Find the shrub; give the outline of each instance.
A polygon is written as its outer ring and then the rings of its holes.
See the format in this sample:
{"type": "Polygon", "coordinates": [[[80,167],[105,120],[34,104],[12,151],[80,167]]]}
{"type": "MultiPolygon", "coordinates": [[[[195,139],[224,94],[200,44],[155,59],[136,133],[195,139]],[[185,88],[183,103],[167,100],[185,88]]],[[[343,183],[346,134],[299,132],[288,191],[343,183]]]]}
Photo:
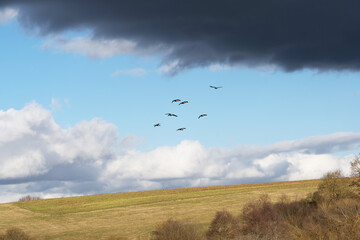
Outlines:
{"type": "MultiPolygon", "coordinates": [[[[279,209],[276,208],[274,204],[271,203],[269,198],[267,195],[263,195],[257,202],[253,203],[249,203],[243,207],[243,211],[241,215],[242,225],[241,230],[243,235],[251,235],[256,236],[260,239],[289,239],[289,227],[287,223],[285,218],[281,215],[279,209]]],[[[285,208],[283,203],[282,205],[278,205],[278,208],[283,208],[284,214],[292,208],[285,208]]]]}
{"type": "Polygon", "coordinates": [[[280,202],[272,203],[265,197],[254,203],[249,203],[245,206],[241,215],[242,223],[242,236],[238,236],[234,239],[259,239],[263,240],[267,239],[271,240],[278,239],[297,239],[301,240],[324,239],[330,239],[339,240],[346,239],[351,240],[356,239],[360,239],[360,201],[356,198],[344,198],[348,194],[343,194],[333,198],[330,203],[324,201],[316,204],[306,199],[295,201],[290,201],[283,198],[280,202]]]}
{"type": "Polygon", "coordinates": [[[39,200],[42,198],[38,197],[33,197],[29,195],[22,197],[17,201],[21,202],[26,201],[39,200]]]}
{"type": "Polygon", "coordinates": [[[208,240],[215,240],[232,239],[237,236],[241,233],[240,225],[239,224],[239,220],[232,215],[232,214],[227,211],[223,210],[224,211],[218,211],[215,216],[215,217],[212,221],[206,234],[208,240]]]}
{"type": "Polygon", "coordinates": [[[351,188],[349,182],[342,174],[340,170],[336,170],[338,171],[330,172],[326,173],[323,178],[323,181],[319,184],[318,188],[317,193],[314,193],[314,197],[316,197],[315,201],[318,203],[324,202],[329,204],[334,201],[340,200],[341,199],[354,197],[354,193],[351,188]]]}
{"type": "MultiPolygon", "coordinates": [[[[311,194],[306,198],[301,200],[291,201],[283,195],[278,203],[272,203],[267,195],[261,196],[259,200],[245,205],[242,212],[238,217],[234,217],[227,211],[217,212],[215,217],[211,224],[207,233],[208,239],[215,240],[227,239],[238,240],[268,240],[295,239],[299,240],[326,239],[332,239],[336,240],[345,239],[351,240],[356,239],[360,239],[360,201],[355,192],[350,179],[344,177],[339,170],[333,172],[329,172],[324,175],[323,180],[318,186],[317,191],[311,194]]],[[[354,161],[353,167],[358,164],[360,170],[360,155],[354,161]]],[[[360,191],[360,180],[356,186],[360,191]]]]}
{"type": "Polygon", "coordinates": [[[309,216],[305,219],[303,228],[301,232],[302,239],[360,239],[360,202],[355,199],[343,199],[332,203],[332,204],[326,207],[321,206],[309,216]]]}
{"type": "Polygon", "coordinates": [[[21,229],[15,228],[11,228],[6,231],[5,235],[0,235],[0,240],[31,240],[34,238],[32,238],[23,231],[21,229]]]}
{"type": "Polygon", "coordinates": [[[301,228],[303,224],[305,218],[311,214],[315,209],[316,211],[316,205],[313,204],[305,199],[301,199],[303,200],[291,201],[281,201],[272,205],[274,209],[281,217],[283,219],[290,225],[293,227],[297,228],[301,228]]]}
{"type": "Polygon", "coordinates": [[[204,240],[205,236],[198,225],[194,224],[194,223],[170,219],[166,221],[157,226],[155,231],[152,232],[152,240],[204,240]]]}

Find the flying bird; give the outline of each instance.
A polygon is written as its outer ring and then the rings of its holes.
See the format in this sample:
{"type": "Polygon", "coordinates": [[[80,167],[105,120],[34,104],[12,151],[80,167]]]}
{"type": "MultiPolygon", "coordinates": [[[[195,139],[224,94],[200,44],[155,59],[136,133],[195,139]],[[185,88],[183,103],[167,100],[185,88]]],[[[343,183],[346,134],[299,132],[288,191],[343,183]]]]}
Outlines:
{"type": "Polygon", "coordinates": [[[159,127],[160,125],[160,123],[156,123],[158,124],[154,124],[154,127],[159,127]]]}
{"type": "Polygon", "coordinates": [[[169,113],[167,113],[165,115],[170,116],[179,117],[175,114],[169,113]]]}
{"type": "Polygon", "coordinates": [[[199,115],[198,119],[201,119],[199,118],[204,117],[208,115],[206,114],[203,114],[199,115]]]}
{"type": "Polygon", "coordinates": [[[189,102],[187,101],[182,101],[184,102],[180,102],[179,105],[185,104],[189,102]]]}
{"type": "Polygon", "coordinates": [[[175,131],[182,131],[186,129],[187,128],[179,128],[175,131]]]}
{"type": "Polygon", "coordinates": [[[210,87],[215,89],[222,88],[222,86],[210,86],[210,87]]]}
{"type": "Polygon", "coordinates": [[[174,99],[173,101],[172,99],[172,103],[182,101],[179,99],[174,99]]]}

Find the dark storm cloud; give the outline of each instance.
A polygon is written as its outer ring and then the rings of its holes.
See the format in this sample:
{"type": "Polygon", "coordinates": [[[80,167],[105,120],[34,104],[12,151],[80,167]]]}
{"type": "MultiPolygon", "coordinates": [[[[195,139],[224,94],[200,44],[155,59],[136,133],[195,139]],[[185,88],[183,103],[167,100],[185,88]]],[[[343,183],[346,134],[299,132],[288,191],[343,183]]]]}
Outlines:
{"type": "Polygon", "coordinates": [[[271,65],[276,65],[287,71],[291,71],[307,68],[323,70],[360,70],[360,15],[358,11],[360,7],[360,2],[355,0],[336,1],[332,0],[316,0],[312,1],[296,0],[231,0],[221,1],[207,0],[191,1],[147,0],[115,1],[108,0],[102,1],[76,0],[69,1],[51,0],[14,0],[12,1],[2,1],[3,6],[9,6],[18,7],[20,11],[19,20],[24,27],[37,29],[44,34],[59,33],[66,30],[92,29],[95,38],[116,39],[121,38],[137,42],[139,47],[161,46],[168,50],[164,57],[164,63],[178,61],[177,70],[200,66],[206,66],[215,63],[252,66],[271,65]]]}

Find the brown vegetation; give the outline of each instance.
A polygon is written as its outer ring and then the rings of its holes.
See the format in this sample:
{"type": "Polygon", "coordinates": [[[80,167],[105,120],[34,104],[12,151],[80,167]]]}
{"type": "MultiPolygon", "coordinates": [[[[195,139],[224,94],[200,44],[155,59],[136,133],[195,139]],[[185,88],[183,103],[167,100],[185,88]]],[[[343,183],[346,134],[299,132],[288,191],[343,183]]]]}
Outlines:
{"type": "Polygon", "coordinates": [[[193,223],[186,221],[182,221],[169,219],[165,222],[157,226],[156,230],[152,232],[152,240],[204,240],[205,236],[203,232],[199,227],[199,226],[193,223]]]}
{"type": "Polygon", "coordinates": [[[0,234],[0,240],[30,240],[34,239],[32,238],[20,229],[16,228],[9,228],[4,235],[0,234]]]}
{"type": "Polygon", "coordinates": [[[267,195],[263,195],[257,202],[253,203],[249,203],[243,208],[243,212],[239,217],[241,220],[241,229],[242,235],[249,235],[256,236],[261,239],[289,239],[289,226],[286,219],[290,219],[293,221],[295,213],[299,212],[296,204],[283,202],[279,204],[275,204],[271,203],[269,198],[267,195]]]}
{"type": "Polygon", "coordinates": [[[215,216],[215,217],[212,221],[206,234],[207,238],[207,239],[216,240],[231,239],[239,235],[240,231],[238,218],[236,218],[229,212],[224,210],[222,211],[218,211],[215,216]]]}
{"type": "MultiPolygon", "coordinates": [[[[356,193],[357,188],[352,184],[353,180],[343,177],[340,171],[335,171],[324,174],[323,181],[319,184],[317,192],[309,194],[307,198],[293,201],[290,201],[286,196],[282,196],[278,202],[273,203],[267,195],[263,195],[256,201],[250,202],[244,206],[240,215],[236,216],[225,210],[217,212],[210,225],[206,234],[207,240],[252,240],[256,239],[267,240],[294,239],[292,240],[332,239],[336,240],[345,239],[360,239],[360,201],[359,197],[356,193]]],[[[183,223],[172,220],[168,220],[157,228],[157,233],[161,233],[161,238],[153,238],[157,240],[168,239],[178,240],[187,239],[202,239],[191,236],[192,232],[201,235],[199,230],[195,230],[196,225],[192,225],[191,231],[184,231],[183,223]],[[183,232],[190,235],[184,235],[183,232]]]]}

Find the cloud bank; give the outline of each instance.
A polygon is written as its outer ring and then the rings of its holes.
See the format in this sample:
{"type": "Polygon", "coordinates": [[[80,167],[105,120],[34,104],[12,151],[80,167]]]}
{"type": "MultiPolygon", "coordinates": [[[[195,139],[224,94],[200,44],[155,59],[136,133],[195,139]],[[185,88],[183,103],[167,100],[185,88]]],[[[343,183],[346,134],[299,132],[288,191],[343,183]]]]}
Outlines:
{"type": "MultiPolygon", "coordinates": [[[[34,29],[42,34],[57,34],[70,30],[75,31],[84,29],[93,31],[93,37],[99,41],[128,41],[136,44],[136,49],[145,49],[161,45],[163,57],[163,65],[171,65],[171,63],[178,62],[172,73],[188,68],[210,66],[214,64],[247,66],[254,68],[264,66],[275,66],[286,71],[293,71],[307,68],[321,70],[360,70],[360,48],[359,44],[360,36],[358,29],[360,18],[357,10],[360,6],[360,2],[355,0],[339,1],[335,0],[321,1],[286,0],[270,1],[266,0],[218,1],[213,0],[185,1],[175,1],[155,0],[150,2],[145,0],[125,1],[106,0],[102,1],[75,0],[71,1],[51,0],[36,0],[32,1],[22,0],[5,0],[0,3],[0,7],[12,7],[19,10],[18,20],[25,28],[34,29]]],[[[74,50],[68,43],[63,48],[74,50]]],[[[99,54],[88,54],[93,57],[99,54]]],[[[75,39],[73,44],[80,41],[75,39]]],[[[122,54],[122,50],[115,53],[122,54]]]]}
{"type": "Polygon", "coordinates": [[[336,152],[360,150],[360,133],[339,133],[281,142],[265,146],[249,146],[243,145],[233,148],[206,148],[198,141],[185,140],[174,146],[162,146],[148,152],[142,152],[133,147],[142,139],[132,135],[120,137],[117,126],[99,119],[81,122],[71,127],[64,129],[55,122],[50,112],[34,102],[19,110],[11,109],[0,112],[0,197],[0,202],[15,201],[22,196],[28,194],[44,197],[58,197],[88,194],[185,187],[273,181],[308,179],[319,178],[327,171],[341,169],[345,173],[349,173],[349,163],[354,155],[336,156],[336,152]]]}

